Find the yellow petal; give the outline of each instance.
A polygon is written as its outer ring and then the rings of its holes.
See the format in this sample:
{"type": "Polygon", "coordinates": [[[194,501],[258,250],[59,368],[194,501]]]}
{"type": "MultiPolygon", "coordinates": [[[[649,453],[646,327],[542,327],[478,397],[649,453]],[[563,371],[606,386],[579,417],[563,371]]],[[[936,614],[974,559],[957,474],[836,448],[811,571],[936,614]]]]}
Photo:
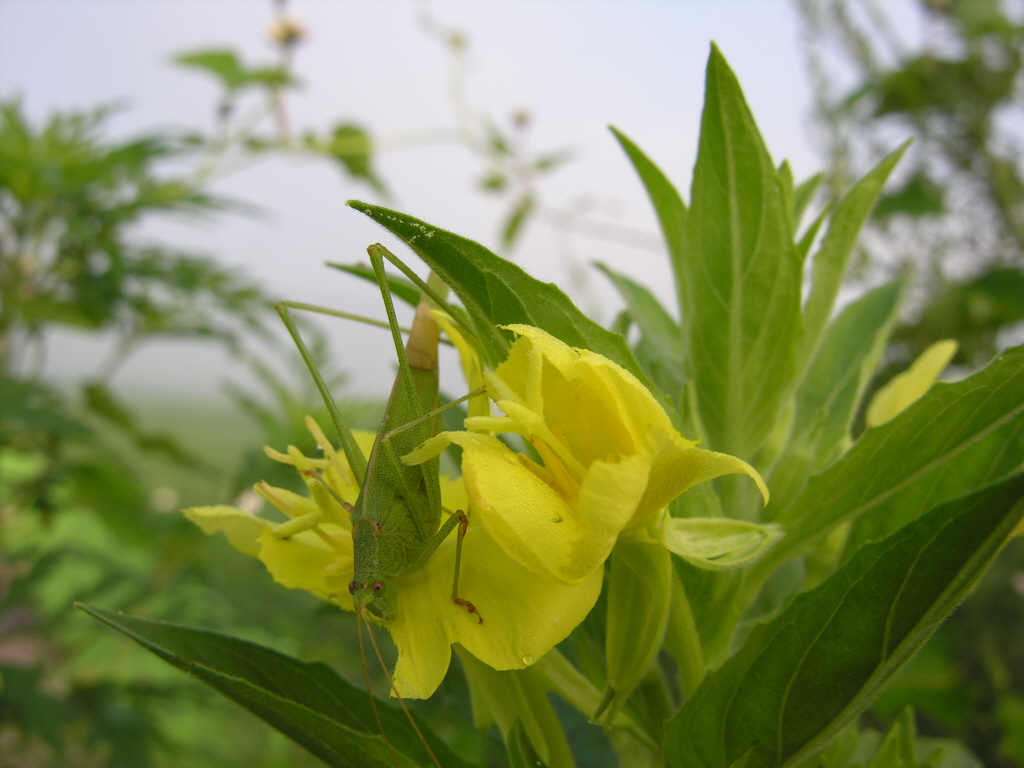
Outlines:
{"type": "Polygon", "coordinates": [[[618,462],[594,462],[582,483],[576,508],[526,466],[501,441],[487,435],[468,433],[449,433],[449,439],[463,447],[463,470],[474,516],[513,559],[535,574],[551,577],[566,583],[581,583],[603,564],[622,529],[632,516],[644,493],[651,459],[644,453],[618,462]]]}
{"type": "Polygon", "coordinates": [[[869,427],[878,426],[892,419],[922,396],[928,390],[955,355],[959,344],[954,340],[942,340],[931,345],[917,358],[908,370],[896,376],[875,394],[866,412],[866,422],[869,427]]]}
{"type": "Polygon", "coordinates": [[[353,576],[351,536],[345,530],[324,524],[323,529],[334,537],[341,550],[331,547],[311,531],[306,531],[288,538],[280,538],[268,529],[260,535],[258,556],[274,579],[285,587],[305,590],[349,610],[353,610],[352,599],[347,587],[353,576]]]}
{"type": "Polygon", "coordinates": [[[601,393],[603,413],[609,414],[602,419],[614,419],[620,422],[628,433],[636,451],[645,448],[653,453],[670,441],[680,441],[686,445],[696,445],[695,441],[685,440],[679,436],[665,411],[642,383],[627,371],[601,355],[586,353],[572,371],[572,376],[586,381],[593,391],[601,393]]]}
{"type": "Polygon", "coordinates": [[[579,514],[583,524],[569,554],[571,566],[564,569],[566,575],[583,572],[600,567],[614,546],[619,534],[636,514],[647,487],[652,465],[652,458],[643,452],[614,463],[594,461],[582,484],[579,501],[579,514]]]}
{"type": "Polygon", "coordinates": [[[253,556],[259,556],[259,540],[263,532],[270,527],[270,523],[246,511],[225,505],[190,508],[182,511],[184,515],[209,535],[221,532],[225,533],[231,545],[243,553],[253,556]]]}
{"type": "Polygon", "coordinates": [[[254,487],[255,493],[291,519],[316,513],[319,509],[313,499],[295,493],[289,490],[272,486],[264,481],[260,481],[254,487]]]}
{"type": "Polygon", "coordinates": [[[552,528],[566,522],[564,526],[553,533],[555,539],[564,539],[567,528],[575,522],[576,512],[559,494],[520,463],[516,455],[496,438],[484,434],[455,432],[446,434],[450,440],[464,448],[462,463],[463,478],[469,493],[472,519],[479,519],[492,537],[502,545],[512,558],[534,573],[557,578],[565,559],[564,553],[551,560],[552,528]]]}
{"type": "MultiPolygon", "coordinates": [[[[572,364],[575,360],[579,359],[579,352],[552,335],[537,327],[521,324],[512,324],[501,327],[511,331],[521,338],[527,339],[532,345],[540,350],[544,357],[551,361],[557,368],[561,369],[572,364]]],[[[510,354],[508,362],[512,362],[512,355],[510,354]]]]}
{"type": "Polygon", "coordinates": [[[442,504],[443,508],[451,512],[458,510],[469,511],[469,502],[465,485],[461,477],[453,479],[446,475],[441,475],[439,478],[442,504]]]}
{"type": "MultiPolygon", "coordinates": [[[[459,353],[462,370],[470,391],[478,390],[485,385],[482,364],[475,348],[470,344],[454,322],[450,315],[440,310],[433,310],[431,314],[444,331],[459,353]]],[[[469,416],[489,416],[490,412],[487,395],[485,394],[470,399],[467,407],[469,416]]]]}
{"type": "Polygon", "coordinates": [[[485,664],[499,670],[520,669],[530,665],[567,636],[591,610],[601,590],[603,568],[597,569],[579,585],[567,585],[530,572],[511,558],[488,534],[480,523],[472,520],[464,541],[460,579],[460,595],[475,604],[484,623],[479,623],[474,615],[451,601],[456,536],[450,536],[431,556],[420,570],[403,576],[395,582],[398,589],[398,612],[390,630],[399,652],[394,678],[397,691],[402,697],[424,698],[432,694],[443,678],[450,660],[450,644],[457,642],[485,664]]]}
{"type": "Polygon", "coordinates": [[[764,503],[768,504],[769,494],[767,487],[758,472],[745,462],[733,456],[688,446],[683,443],[662,451],[655,459],[646,493],[637,510],[631,525],[639,524],[652,514],[665,506],[680,494],[696,485],[727,474],[746,474],[753,479],[762,495],[764,503]]]}

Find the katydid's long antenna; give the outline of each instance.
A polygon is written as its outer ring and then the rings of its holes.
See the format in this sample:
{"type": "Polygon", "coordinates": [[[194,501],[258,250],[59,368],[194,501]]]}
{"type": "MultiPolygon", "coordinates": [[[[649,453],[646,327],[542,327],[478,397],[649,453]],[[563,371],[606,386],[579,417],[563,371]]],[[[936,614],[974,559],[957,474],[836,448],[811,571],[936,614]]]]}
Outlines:
{"type": "Polygon", "coordinates": [[[378,243],[367,247],[371,257],[375,253],[384,257],[396,267],[439,307],[447,313],[460,328],[463,333],[477,343],[477,334],[470,328],[465,325],[458,312],[453,311],[452,307],[441,296],[384,246],[378,243]]]}
{"type": "Polygon", "coordinates": [[[429,745],[407,707],[403,699],[398,693],[396,689],[392,678],[383,659],[369,623],[367,621],[367,632],[376,655],[383,671],[387,679],[391,690],[404,712],[423,745],[437,768],[443,768],[438,759],[429,745]]]}
{"type": "Polygon", "coordinates": [[[288,309],[289,303],[280,301],[275,307],[301,354],[327,407],[350,468],[359,486],[362,487],[367,469],[367,461],[333,399],[296,327],[288,309]]]}
{"type": "MultiPolygon", "coordinates": [[[[314,312],[330,316],[359,322],[384,329],[390,330],[390,326],[387,322],[355,314],[311,304],[291,301],[283,302],[288,308],[314,312]]],[[[401,327],[398,329],[407,334],[411,331],[409,328],[401,327]]]]}
{"type": "MultiPolygon", "coordinates": [[[[289,308],[311,312],[358,322],[375,327],[390,330],[390,326],[387,322],[364,316],[307,303],[290,301],[284,301],[283,304],[289,308]]],[[[411,328],[399,326],[399,330],[405,334],[411,333],[411,328]]],[[[438,342],[449,346],[454,346],[448,339],[442,338],[438,342]]]]}
{"type": "MultiPolygon", "coordinates": [[[[356,610],[357,630],[360,652],[361,664],[368,696],[382,737],[395,768],[400,768],[389,741],[386,736],[370,683],[365,655],[362,626],[363,622],[361,612],[356,610]]],[[[370,636],[376,651],[376,644],[371,632],[370,636]]],[[[367,633],[370,632],[368,621],[367,623],[367,633]]]]}

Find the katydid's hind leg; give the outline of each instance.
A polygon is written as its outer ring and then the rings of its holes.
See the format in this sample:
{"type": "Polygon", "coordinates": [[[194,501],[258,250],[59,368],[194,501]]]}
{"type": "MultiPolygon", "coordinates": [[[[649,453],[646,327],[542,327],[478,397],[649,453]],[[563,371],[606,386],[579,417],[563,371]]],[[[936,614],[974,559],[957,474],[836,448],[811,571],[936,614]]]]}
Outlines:
{"type": "Polygon", "coordinates": [[[452,599],[454,603],[467,609],[471,614],[475,614],[478,619],[478,623],[483,624],[483,619],[476,607],[473,603],[458,596],[458,583],[460,570],[462,547],[464,538],[468,528],[468,517],[463,511],[459,510],[455,513],[459,518],[456,549],[454,580],[452,595],[452,599]]]}
{"type": "Polygon", "coordinates": [[[463,540],[467,532],[469,519],[463,511],[457,510],[448,517],[431,540],[427,542],[410,562],[410,570],[414,570],[422,566],[438,547],[453,531],[457,527],[457,535],[455,561],[455,568],[452,597],[454,603],[465,608],[472,614],[477,616],[479,623],[484,622],[473,603],[458,596],[458,582],[460,569],[463,540]]]}

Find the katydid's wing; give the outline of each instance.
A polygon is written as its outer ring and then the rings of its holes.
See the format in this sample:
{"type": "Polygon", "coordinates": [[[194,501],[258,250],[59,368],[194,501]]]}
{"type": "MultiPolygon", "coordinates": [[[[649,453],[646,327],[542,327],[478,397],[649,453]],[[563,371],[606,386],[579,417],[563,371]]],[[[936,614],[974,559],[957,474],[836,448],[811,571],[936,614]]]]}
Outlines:
{"type": "MultiPolygon", "coordinates": [[[[403,347],[381,258],[371,247],[371,258],[379,280],[396,347],[399,369],[369,462],[365,483],[357,505],[356,514],[376,521],[384,531],[397,535],[406,543],[407,550],[415,550],[435,533],[439,522],[441,506],[437,459],[413,466],[405,465],[400,459],[438,431],[439,416],[418,422],[424,414],[436,409],[438,402],[438,366],[437,353],[440,331],[430,312],[430,305],[423,299],[418,306],[407,344],[403,347]]],[[[403,560],[394,571],[400,573],[405,564],[403,560]]]]}

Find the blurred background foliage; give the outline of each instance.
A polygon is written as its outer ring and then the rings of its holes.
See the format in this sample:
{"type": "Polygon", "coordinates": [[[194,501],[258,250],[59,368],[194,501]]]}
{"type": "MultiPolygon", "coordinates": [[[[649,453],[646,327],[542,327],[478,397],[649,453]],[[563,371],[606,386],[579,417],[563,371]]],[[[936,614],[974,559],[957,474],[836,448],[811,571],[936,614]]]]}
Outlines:
{"type": "MultiPolygon", "coordinates": [[[[543,210],[538,182],[571,157],[566,150],[536,152],[529,143],[531,116],[521,109],[505,121],[480,118],[458,85],[468,40],[425,15],[423,28],[448,50],[453,67],[455,127],[451,133],[372,137],[359,121],[346,118],[320,134],[291,126],[286,98],[298,84],[290,68],[306,32],[278,1],[271,33],[278,53],[274,61],[252,64],[230,49],[201,49],[182,53],[175,62],[220,84],[211,133],[160,133],[114,141],[105,132],[110,109],[55,114],[33,126],[15,98],[0,106],[0,767],[313,766],[318,762],[236,707],[72,610],[74,600],[232,633],[307,659],[327,660],[357,683],[360,676],[353,618],[273,583],[260,563],[237,556],[220,537],[208,539],[175,512],[193,503],[259,503],[247,489],[259,478],[286,487],[295,476],[265,458],[260,446],[315,448],[302,420],[308,412],[328,423],[294,353],[276,340],[269,297],[242,274],[219,266],[214,258],[135,241],[132,226],[148,216],[260,215],[240,201],[220,199],[207,191],[214,180],[275,153],[302,154],[333,163],[349,183],[389,193],[373,162],[377,152],[454,140],[479,159],[478,189],[502,198],[507,211],[496,238],[506,252],[543,210]],[[151,341],[171,336],[204,339],[249,365],[263,386],[259,393],[231,389],[235,410],[197,405],[185,411],[154,399],[129,408],[116,393],[115,373],[128,356],[151,341]],[[47,331],[60,325],[117,337],[115,350],[90,379],[61,390],[41,378],[47,331]]],[[[860,255],[859,280],[873,284],[910,269],[917,279],[910,311],[896,332],[879,385],[940,338],[958,338],[962,370],[977,368],[1021,334],[1024,321],[1024,198],[1019,125],[1024,26],[999,0],[920,0],[920,14],[928,33],[923,48],[905,42],[881,5],[868,0],[793,0],[803,26],[826,173],[815,204],[822,208],[909,134],[916,142],[878,206],[860,255]]],[[[890,734],[914,730],[906,705],[916,708],[920,734],[961,739],[989,766],[1024,765],[1024,549],[1019,543],[1002,557],[973,596],[885,691],[865,724],[890,734]]],[[[470,719],[464,680],[456,666],[438,695],[419,707],[443,736],[447,718],[470,719]]],[[[596,728],[556,701],[574,747],[592,766],[615,764],[596,728]]],[[[373,429],[383,403],[342,399],[350,423],[373,429]]],[[[502,766],[505,750],[494,731],[477,743],[454,745],[502,766]]],[[[857,755],[872,755],[885,738],[869,728],[843,736],[857,755]]],[[[334,389],[343,391],[344,377],[328,365],[315,325],[303,328],[334,389]]],[[[584,660],[599,617],[596,611],[573,637],[572,651],[584,660]]],[[[856,764],[830,752],[822,764],[856,764]]]]}
{"type": "MultiPolygon", "coordinates": [[[[916,278],[909,310],[895,330],[877,386],[906,367],[922,351],[938,339],[957,338],[960,346],[955,362],[965,373],[982,365],[1006,346],[1024,342],[1024,134],[1020,117],[1024,102],[1024,29],[1021,5],[997,0],[918,0],[918,29],[899,25],[885,4],[871,0],[797,0],[816,100],[816,130],[827,165],[826,195],[832,199],[897,142],[912,136],[915,142],[896,171],[894,182],[879,202],[861,246],[859,273],[865,283],[908,271],[916,278]],[[907,42],[920,33],[922,45],[907,42]]],[[[888,687],[874,707],[878,722],[895,715],[904,704],[916,707],[922,733],[960,737],[989,766],[1024,765],[1024,548],[1017,542],[1007,550],[974,594],[888,687]]]]}
{"type": "MultiPolygon", "coordinates": [[[[0,102],[0,766],[23,768],[136,768],[148,766],[303,766],[319,762],[238,708],[103,629],[73,609],[74,601],[221,630],[306,658],[332,662],[362,684],[353,617],[275,585],[261,564],[239,558],[223,540],[208,538],[176,512],[182,507],[221,501],[253,507],[262,501],[248,489],[259,479],[284,487],[296,485],[295,472],[267,459],[261,446],[317,448],[303,422],[308,413],[327,425],[327,413],[296,351],[279,343],[271,298],[242,273],[221,267],[214,257],[138,242],[132,226],[151,216],[262,215],[242,201],[220,199],[207,191],[215,180],[274,154],[302,154],[334,163],[348,180],[388,195],[372,159],[379,146],[357,122],[342,120],[322,135],[292,130],[286,94],[300,85],[290,72],[293,54],[306,33],[278,2],[270,35],[278,53],[276,61],[249,66],[232,50],[206,49],[180,54],[174,63],[214,79],[221,89],[211,133],[155,131],[123,142],[108,138],[109,108],[52,114],[41,126],[30,123],[18,98],[0,102]],[[159,338],[204,339],[248,365],[262,389],[255,393],[227,385],[235,409],[149,399],[129,407],[112,382],[127,357],[159,338]],[[48,332],[61,325],[117,339],[112,352],[88,379],[61,389],[42,379],[48,332]]],[[[567,159],[561,152],[530,159],[525,148],[530,116],[518,112],[505,128],[496,121],[473,122],[474,111],[463,103],[455,139],[481,158],[480,190],[509,200],[500,240],[510,249],[535,208],[535,179],[567,159]]],[[[445,722],[470,720],[465,684],[455,675],[424,708],[439,734],[453,735],[445,722]]],[[[340,405],[356,428],[375,429],[384,407],[381,401],[348,397],[340,405]]],[[[309,322],[302,327],[312,353],[332,389],[342,389],[345,377],[330,367],[323,334],[309,322]]],[[[457,70],[466,42],[425,16],[425,29],[449,49],[457,70]]],[[[429,134],[396,139],[397,149],[454,138],[429,134]]],[[[378,691],[387,686],[381,671],[373,673],[378,691]]]]}

